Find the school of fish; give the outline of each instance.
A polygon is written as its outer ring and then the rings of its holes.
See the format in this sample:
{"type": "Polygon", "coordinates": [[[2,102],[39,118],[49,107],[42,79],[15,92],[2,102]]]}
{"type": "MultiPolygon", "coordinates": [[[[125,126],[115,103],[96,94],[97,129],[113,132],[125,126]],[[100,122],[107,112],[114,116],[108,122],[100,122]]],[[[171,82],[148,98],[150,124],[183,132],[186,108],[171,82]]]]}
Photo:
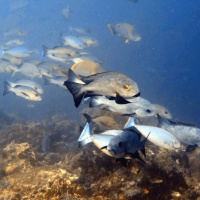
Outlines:
{"type": "MultiPolygon", "coordinates": [[[[69,30],[66,34],[62,32],[58,33],[58,45],[51,47],[43,43],[37,50],[28,48],[22,38],[26,35],[26,31],[18,29],[9,30],[4,35],[7,40],[0,48],[0,73],[4,75],[8,73],[12,75],[12,80],[5,80],[3,96],[12,93],[21,98],[31,101],[42,101],[42,95],[44,91],[41,84],[37,80],[42,79],[45,85],[52,84],[56,85],[61,88],[65,92],[71,93],[75,107],[81,106],[81,102],[86,102],[90,108],[96,107],[100,109],[109,111],[120,116],[129,117],[127,122],[122,130],[114,129],[116,122],[111,116],[100,116],[92,117],[86,113],[82,114],[86,118],[86,123],[78,139],[79,146],[82,147],[89,143],[93,142],[98,149],[126,165],[127,159],[136,158],[145,163],[143,156],[146,157],[145,150],[145,145],[147,140],[161,148],[178,151],[182,145],[186,145],[186,151],[190,151],[197,147],[200,147],[200,129],[196,126],[187,124],[174,120],[170,112],[164,107],[160,105],[151,103],[147,100],[141,97],[139,87],[132,77],[116,71],[107,71],[103,66],[103,61],[98,57],[86,51],[90,48],[98,48],[99,43],[97,39],[91,36],[92,32],[89,28],[73,27],[69,26],[69,30]],[[92,124],[98,125],[100,131],[96,132],[92,129],[92,124]],[[20,74],[22,78],[15,79],[16,74],[20,74]],[[157,122],[149,125],[149,123],[152,119],[157,122]],[[108,130],[102,130],[105,126],[108,130]],[[141,158],[140,151],[143,155],[141,158]]],[[[142,38],[134,25],[127,23],[118,23],[116,24],[108,24],[104,26],[113,36],[116,35],[125,39],[125,43],[140,42],[142,38]]],[[[62,16],[68,21],[72,12],[71,8],[68,6],[61,11],[62,16]]],[[[42,141],[42,150],[47,154],[47,146],[49,142],[48,134],[42,141]]],[[[13,9],[16,9],[16,5],[13,5],[13,9]]]]}

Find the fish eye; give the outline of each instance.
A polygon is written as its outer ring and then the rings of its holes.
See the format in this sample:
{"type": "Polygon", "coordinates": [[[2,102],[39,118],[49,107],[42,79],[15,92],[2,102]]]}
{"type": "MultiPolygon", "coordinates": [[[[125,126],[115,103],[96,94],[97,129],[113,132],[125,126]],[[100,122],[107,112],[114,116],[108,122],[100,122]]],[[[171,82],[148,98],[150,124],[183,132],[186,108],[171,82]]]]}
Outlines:
{"type": "Polygon", "coordinates": [[[118,145],[119,148],[123,147],[122,146],[122,142],[119,142],[118,145]]]}
{"type": "Polygon", "coordinates": [[[165,114],[168,114],[167,110],[166,112],[165,110],[165,114]]]}
{"type": "Polygon", "coordinates": [[[36,94],[34,95],[37,97],[40,95],[36,94]]]}
{"type": "Polygon", "coordinates": [[[125,85],[124,88],[125,90],[130,91],[131,89],[132,88],[128,85],[125,85]]]}
{"type": "Polygon", "coordinates": [[[36,90],[38,90],[38,88],[36,87],[33,88],[36,90]]]}
{"type": "Polygon", "coordinates": [[[148,113],[151,113],[151,110],[150,109],[146,109],[147,114],[148,113]]]}

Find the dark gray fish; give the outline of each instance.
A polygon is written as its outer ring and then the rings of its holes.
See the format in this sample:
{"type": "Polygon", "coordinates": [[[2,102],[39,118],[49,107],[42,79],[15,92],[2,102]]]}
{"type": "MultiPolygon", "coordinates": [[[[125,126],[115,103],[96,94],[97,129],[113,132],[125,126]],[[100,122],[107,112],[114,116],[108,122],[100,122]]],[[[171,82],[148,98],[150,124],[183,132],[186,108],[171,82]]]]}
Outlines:
{"type": "Polygon", "coordinates": [[[90,76],[84,77],[83,76],[79,77],[70,69],[69,68],[68,75],[68,80],[64,82],[64,84],[72,94],[74,99],[75,105],[77,107],[79,106],[83,97],[95,96],[102,95],[116,97],[116,95],[119,95],[124,98],[130,98],[139,94],[139,90],[137,84],[131,79],[125,75],[117,72],[111,72],[113,71],[95,74],[90,76]]]}
{"type": "Polygon", "coordinates": [[[141,150],[145,157],[145,150],[144,145],[146,140],[145,138],[142,142],[140,136],[140,134],[132,129],[125,129],[125,130],[112,138],[109,143],[107,147],[105,147],[113,157],[118,158],[124,158],[129,157],[134,158],[138,158],[138,159],[143,161],[141,157],[139,155],[137,151],[140,150],[141,150]]]}
{"type": "Polygon", "coordinates": [[[42,142],[42,149],[45,154],[48,154],[49,149],[50,145],[50,136],[47,134],[43,137],[42,142]]]}

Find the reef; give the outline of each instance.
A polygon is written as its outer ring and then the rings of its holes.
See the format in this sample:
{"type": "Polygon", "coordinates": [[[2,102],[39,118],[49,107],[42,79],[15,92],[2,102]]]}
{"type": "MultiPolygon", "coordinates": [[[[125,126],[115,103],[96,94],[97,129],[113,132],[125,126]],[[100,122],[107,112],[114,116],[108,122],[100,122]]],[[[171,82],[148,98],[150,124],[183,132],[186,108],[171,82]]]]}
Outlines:
{"type": "MultiPolygon", "coordinates": [[[[185,199],[200,199],[200,161],[199,163],[200,152],[199,148],[190,153],[185,153],[185,147],[178,151],[171,151],[157,147],[149,142],[146,145],[146,153],[145,164],[138,160],[134,159],[129,161],[126,168],[121,163],[117,163],[115,159],[104,154],[92,144],[81,148],[78,147],[77,140],[80,134],[80,124],[76,121],[65,119],[65,117],[53,116],[51,120],[36,121],[17,123],[14,121],[0,130],[0,199],[11,199],[16,200],[27,199],[42,199],[46,200],[69,199],[111,200],[152,199],[185,199]]],[[[123,123],[119,121],[118,126],[123,123]]]]}

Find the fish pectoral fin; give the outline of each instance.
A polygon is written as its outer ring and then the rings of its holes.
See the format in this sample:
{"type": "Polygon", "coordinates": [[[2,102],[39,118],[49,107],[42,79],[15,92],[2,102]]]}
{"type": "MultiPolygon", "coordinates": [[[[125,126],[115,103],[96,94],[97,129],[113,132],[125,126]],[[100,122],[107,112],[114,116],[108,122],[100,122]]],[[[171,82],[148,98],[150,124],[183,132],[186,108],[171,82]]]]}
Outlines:
{"type": "Polygon", "coordinates": [[[146,159],[146,153],[145,148],[144,148],[140,149],[140,150],[146,159]]]}
{"type": "Polygon", "coordinates": [[[140,156],[137,150],[135,153],[131,153],[130,155],[132,158],[136,158],[144,163],[146,162],[140,157],[140,156]]]}
{"type": "Polygon", "coordinates": [[[196,145],[188,145],[186,148],[186,152],[188,153],[193,151],[199,146],[195,144],[196,145]]]}
{"type": "Polygon", "coordinates": [[[118,104],[126,104],[130,103],[130,102],[122,97],[117,93],[115,98],[115,102],[118,104]]]}
{"type": "Polygon", "coordinates": [[[124,167],[127,167],[127,160],[124,158],[117,158],[116,161],[117,163],[121,163],[124,167]]]}

